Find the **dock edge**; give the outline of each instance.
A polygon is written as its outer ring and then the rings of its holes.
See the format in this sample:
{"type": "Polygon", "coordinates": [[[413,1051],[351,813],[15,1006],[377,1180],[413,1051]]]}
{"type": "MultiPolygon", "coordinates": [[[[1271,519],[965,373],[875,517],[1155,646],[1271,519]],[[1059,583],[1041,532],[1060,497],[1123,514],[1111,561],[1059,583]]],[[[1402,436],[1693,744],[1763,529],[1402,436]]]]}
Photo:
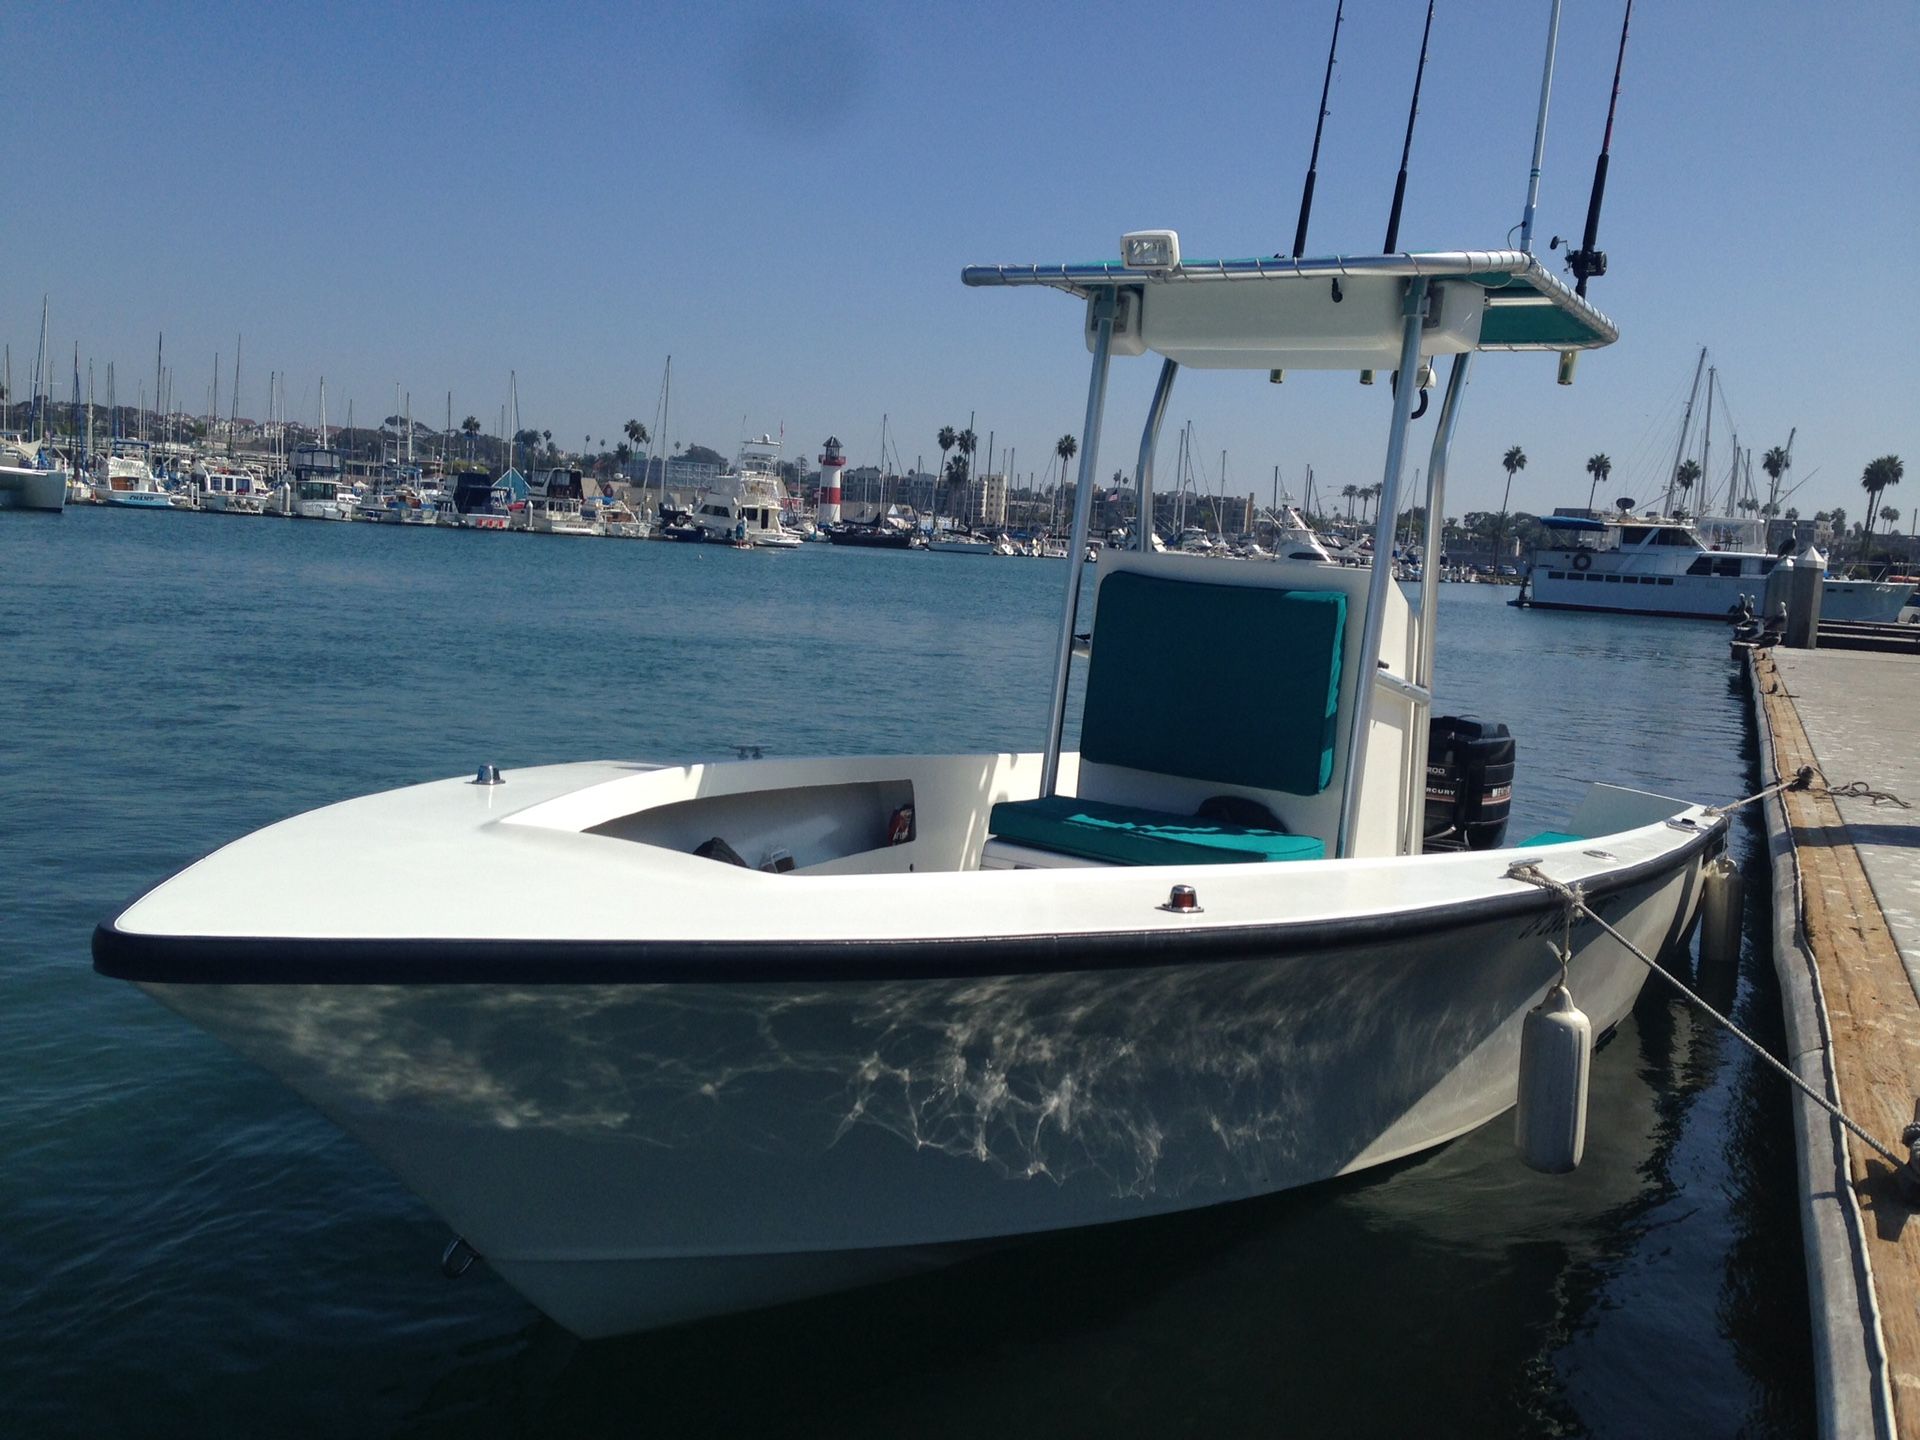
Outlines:
{"type": "MultiPolygon", "coordinates": [[[[1819,1432],[1830,1440],[1867,1436],[1892,1440],[1897,1434],[1885,1341],[1873,1289],[1862,1216],[1853,1190],[1845,1134],[1838,1122],[1797,1091],[1792,1096],[1798,1192],[1807,1275],[1819,1432]]],[[[1781,994],[1789,1066],[1807,1084],[1838,1103],[1837,1077],[1831,1063],[1831,1034],[1817,967],[1804,935],[1799,865],[1783,797],[1776,791],[1763,804],[1770,873],[1774,967],[1781,994]]],[[[1778,779],[1774,736],[1756,654],[1748,653],[1745,665],[1763,784],[1778,779]]]]}

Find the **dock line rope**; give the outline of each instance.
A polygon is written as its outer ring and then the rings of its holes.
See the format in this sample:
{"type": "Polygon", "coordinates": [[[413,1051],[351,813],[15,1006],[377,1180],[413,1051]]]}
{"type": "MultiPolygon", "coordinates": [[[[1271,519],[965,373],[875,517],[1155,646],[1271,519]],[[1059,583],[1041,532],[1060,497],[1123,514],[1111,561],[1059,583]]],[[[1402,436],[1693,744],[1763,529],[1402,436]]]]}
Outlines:
{"type": "MultiPolygon", "coordinates": [[[[1508,868],[1507,877],[1545,889],[1559,897],[1566,908],[1569,939],[1574,916],[1583,914],[1689,1001],[1751,1050],[1754,1054],[1890,1164],[1903,1191],[1910,1197],[1920,1192],[1920,1153],[1903,1159],[1795,1073],[1737,1025],[1621,933],[1588,905],[1582,889],[1545,875],[1536,862],[1515,862],[1508,868]]],[[[1906,1129],[1903,1138],[1910,1148],[1920,1141],[1920,1121],[1906,1129]]],[[[1809,766],[1798,777],[1773,788],[1803,787],[1812,772],[1809,766]]],[[[1562,957],[1563,979],[1567,960],[1562,957]]]]}
{"type": "Polygon", "coordinates": [[[1809,789],[1817,773],[1812,765],[1800,768],[1792,778],[1781,780],[1748,797],[1719,806],[1709,807],[1706,812],[1710,816],[1724,816],[1780,792],[1809,789]]]}
{"type": "Polygon", "coordinates": [[[1778,793],[1802,791],[1826,798],[1866,798],[1876,806],[1889,803],[1903,809],[1912,809],[1911,805],[1893,792],[1872,788],[1866,781],[1856,780],[1836,787],[1824,783],[1815,789],[1813,781],[1825,779],[1813,765],[1801,766],[1792,778],[1779,781],[1750,796],[1720,806],[1708,807],[1706,813],[1711,816],[1724,816],[1778,793]]]}

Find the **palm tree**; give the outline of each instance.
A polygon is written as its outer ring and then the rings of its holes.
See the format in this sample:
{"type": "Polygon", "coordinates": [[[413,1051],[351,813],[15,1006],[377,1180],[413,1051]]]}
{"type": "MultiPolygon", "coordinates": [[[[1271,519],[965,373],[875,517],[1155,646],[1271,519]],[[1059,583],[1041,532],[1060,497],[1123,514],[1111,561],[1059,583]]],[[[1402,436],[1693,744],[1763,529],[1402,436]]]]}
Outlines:
{"type": "Polygon", "coordinates": [[[1862,560],[1866,561],[1877,508],[1884,490],[1901,482],[1904,471],[1903,463],[1898,456],[1886,455],[1870,461],[1864,469],[1861,479],[1862,488],[1868,492],[1870,502],[1867,513],[1862,560]]]}
{"type": "Polygon", "coordinates": [[[1679,466],[1675,474],[1675,483],[1682,493],[1683,510],[1691,490],[1701,477],[1702,472],[1700,464],[1689,458],[1679,466]]]}
{"type": "Polygon", "coordinates": [[[936,440],[940,448],[941,456],[939,475],[944,478],[947,471],[947,455],[956,443],[958,435],[952,426],[942,426],[937,433],[936,440]]]}
{"type": "Polygon", "coordinates": [[[1346,484],[1342,489],[1340,493],[1342,497],[1347,500],[1349,508],[1349,521],[1353,519],[1354,503],[1359,494],[1359,487],[1352,484],[1346,484]]]}
{"type": "Polygon", "coordinates": [[[1787,450],[1781,447],[1773,447],[1767,451],[1762,460],[1762,467],[1770,479],[1770,501],[1777,497],[1781,479],[1790,467],[1791,461],[1787,450]]]}
{"type": "Polygon", "coordinates": [[[1514,475],[1525,468],[1528,462],[1522,447],[1516,444],[1506,451],[1501,462],[1507,474],[1495,551],[1494,562],[1497,574],[1503,552],[1511,486],[1514,475]]]}
{"type": "Polygon", "coordinates": [[[481,428],[478,418],[470,415],[462,421],[460,428],[466,437],[466,447],[467,457],[470,462],[473,457],[474,440],[481,428]]]}
{"type": "Polygon", "coordinates": [[[1590,457],[1584,468],[1592,479],[1589,498],[1588,513],[1592,512],[1593,499],[1599,484],[1604,483],[1610,475],[1612,464],[1610,457],[1603,453],[1599,453],[1590,457]]]}
{"type": "Polygon", "coordinates": [[[626,436],[629,447],[629,457],[637,452],[639,447],[650,442],[650,434],[647,427],[636,419],[630,419],[622,426],[622,433],[626,436]]]}

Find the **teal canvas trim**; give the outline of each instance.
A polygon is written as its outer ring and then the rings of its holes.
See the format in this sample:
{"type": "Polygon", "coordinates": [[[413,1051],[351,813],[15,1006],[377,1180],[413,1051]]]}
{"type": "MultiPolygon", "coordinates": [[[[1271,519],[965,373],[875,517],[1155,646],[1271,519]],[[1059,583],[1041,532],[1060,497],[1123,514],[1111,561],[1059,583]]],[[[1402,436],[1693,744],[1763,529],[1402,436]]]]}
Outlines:
{"type": "Polygon", "coordinates": [[[1045,850],[1126,865],[1209,864],[1288,861],[1325,858],[1325,846],[1319,839],[1271,830],[1224,825],[1196,817],[1062,796],[1001,803],[992,808],[988,829],[1000,839],[1045,850]]]}

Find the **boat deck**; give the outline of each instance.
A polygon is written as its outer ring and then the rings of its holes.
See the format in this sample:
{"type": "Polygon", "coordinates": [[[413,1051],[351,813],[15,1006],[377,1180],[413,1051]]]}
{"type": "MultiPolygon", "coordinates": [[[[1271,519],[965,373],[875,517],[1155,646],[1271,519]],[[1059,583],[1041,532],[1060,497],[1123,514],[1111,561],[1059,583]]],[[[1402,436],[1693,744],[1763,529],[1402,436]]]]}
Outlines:
{"type": "MultiPolygon", "coordinates": [[[[1752,661],[1764,767],[1785,776],[1811,763],[1832,789],[1858,782],[1917,804],[1908,810],[1891,801],[1828,796],[1821,785],[1770,805],[1775,857],[1776,963],[1782,982],[1791,1063],[1804,1080],[1837,1096],[1846,1112],[1895,1149],[1920,1097],[1920,761],[1913,742],[1920,705],[1920,656],[1782,648],[1752,661]]],[[[1920,1213],[1899,1195],[1887,1162],[1862,1146],[1805,1101],[1795,1102],[1822,1433],[1920,1436],[1920,1213]]]]}

